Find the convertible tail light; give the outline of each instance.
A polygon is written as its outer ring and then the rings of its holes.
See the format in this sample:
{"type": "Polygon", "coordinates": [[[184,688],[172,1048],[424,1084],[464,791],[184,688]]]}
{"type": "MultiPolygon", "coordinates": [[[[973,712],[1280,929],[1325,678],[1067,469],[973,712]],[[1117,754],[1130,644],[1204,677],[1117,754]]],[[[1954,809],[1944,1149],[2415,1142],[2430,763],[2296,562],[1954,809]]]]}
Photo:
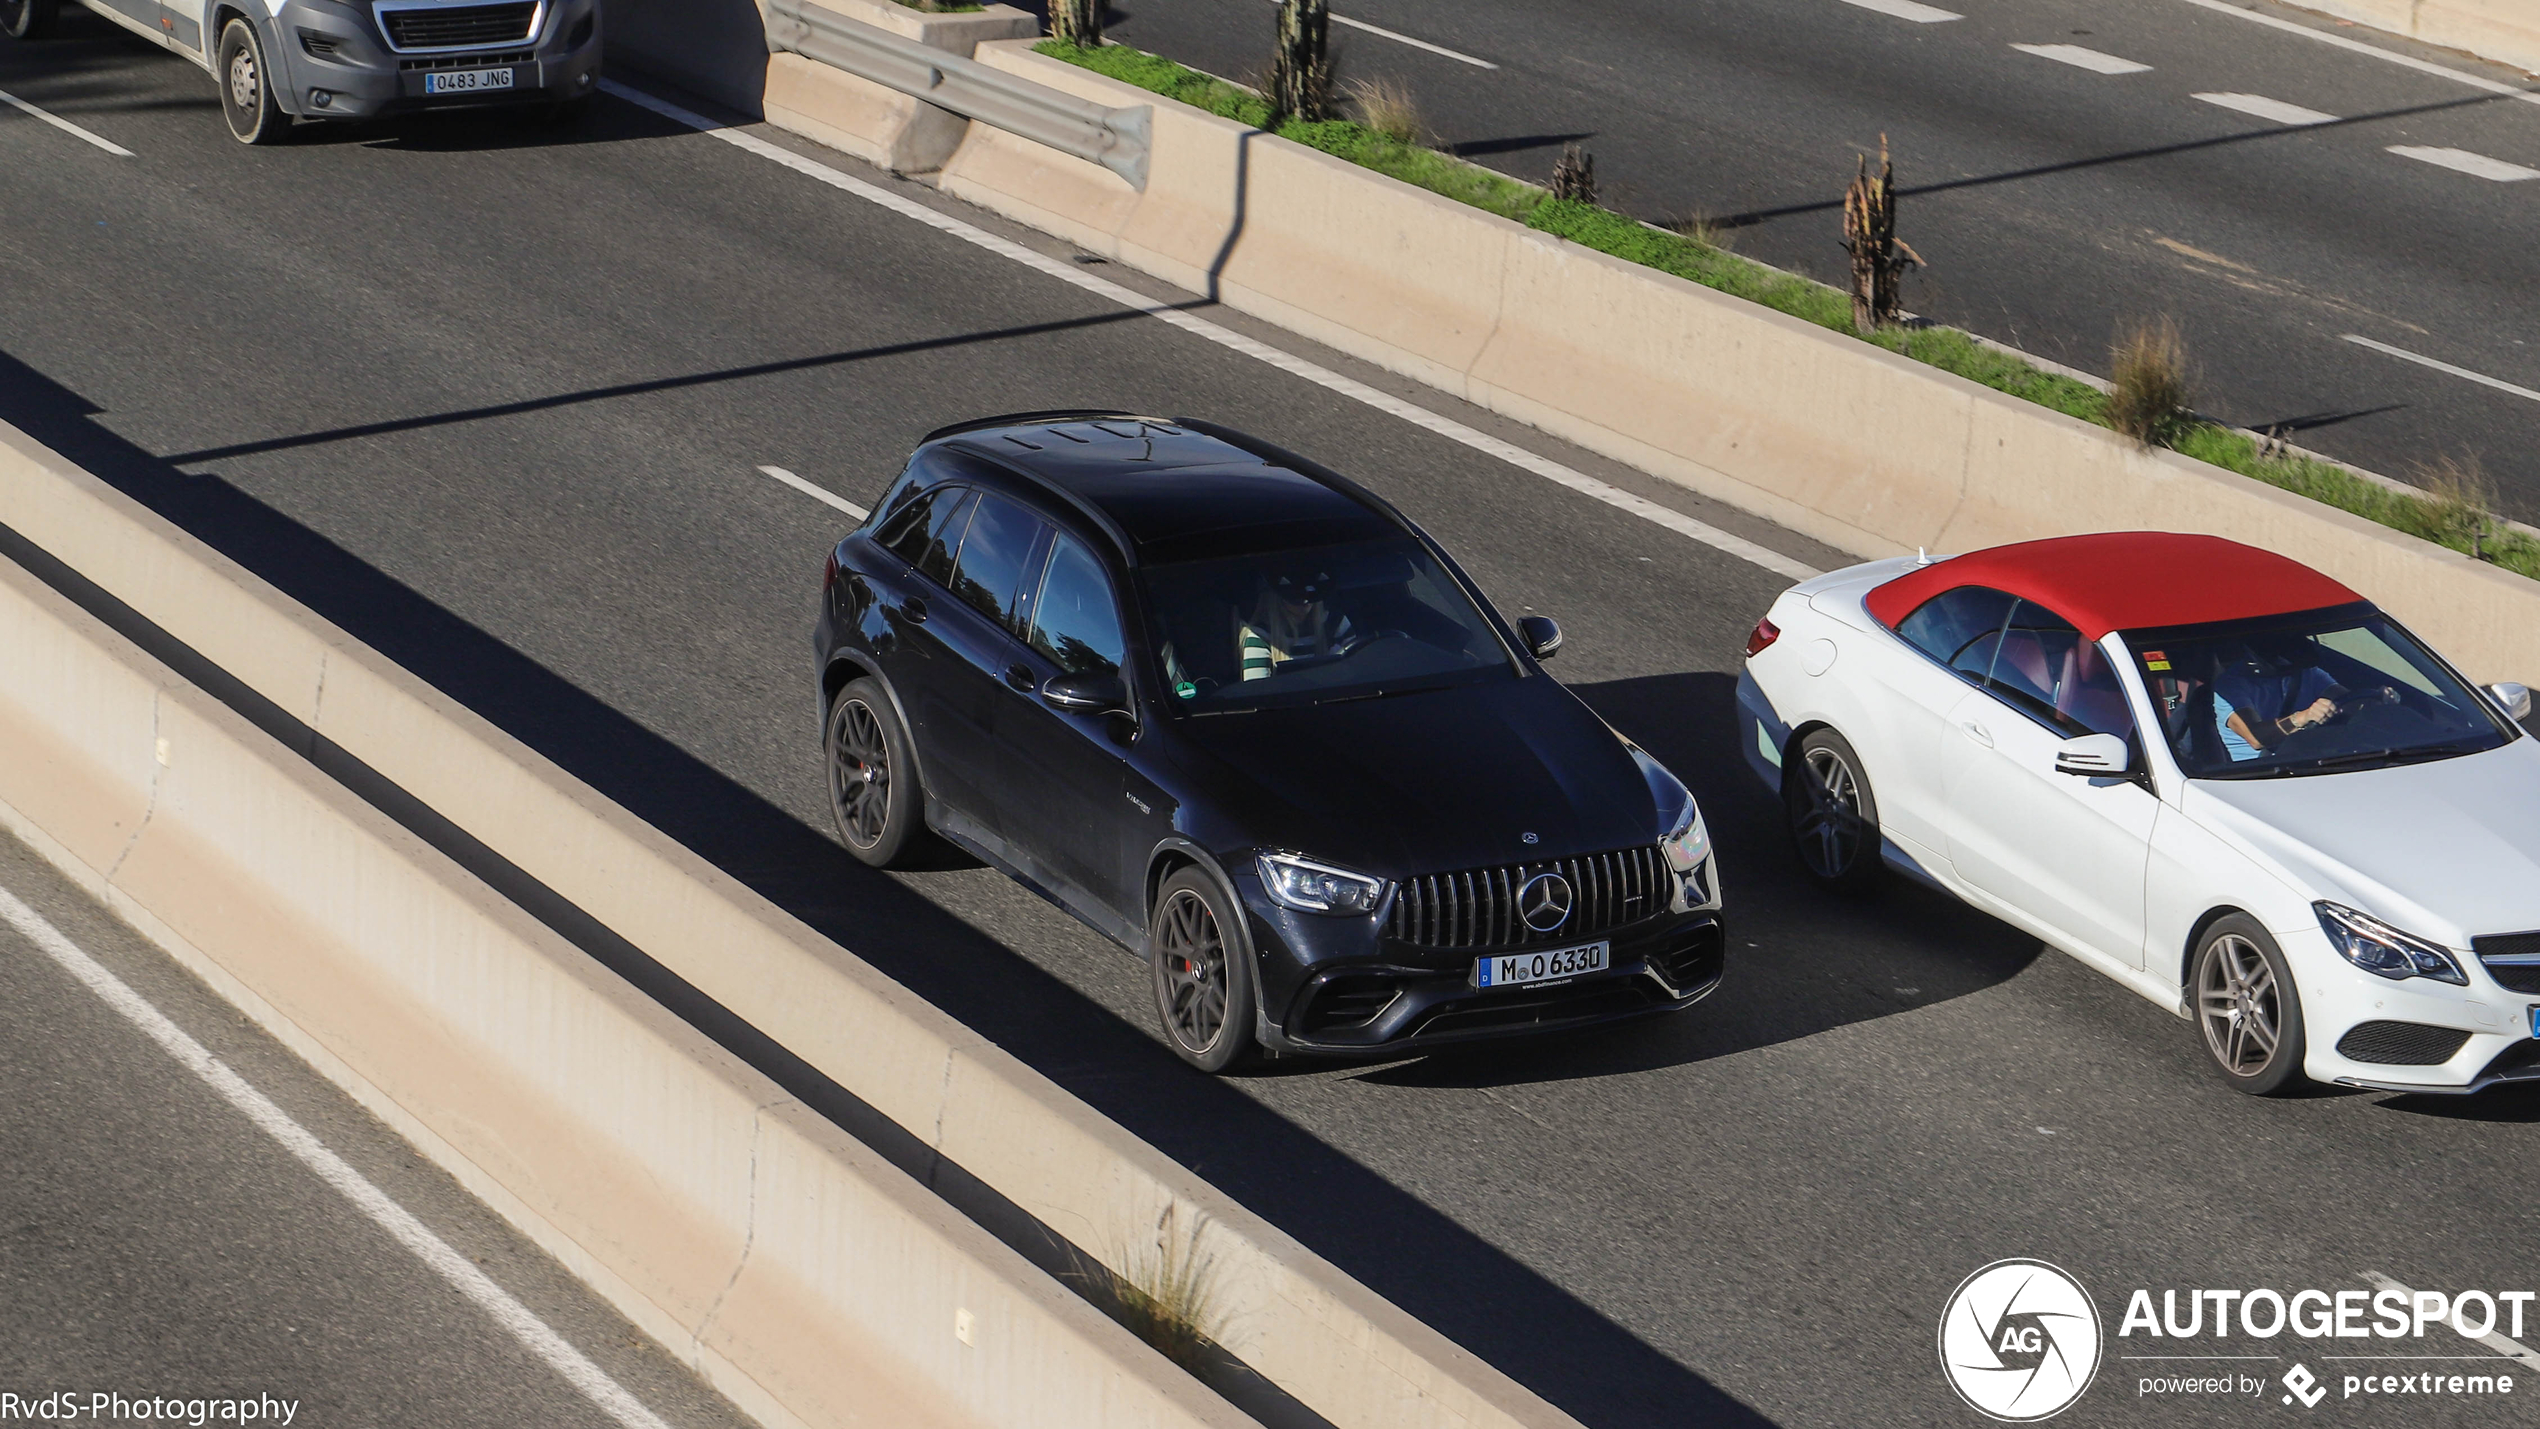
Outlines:
{"type": "Polygon", "coordinates": [[[1752,658],[1774,643],[1782,632],[1767,616],[1759,620],[1746,641],[1744,652],[1746,657],[1752,658]]]}

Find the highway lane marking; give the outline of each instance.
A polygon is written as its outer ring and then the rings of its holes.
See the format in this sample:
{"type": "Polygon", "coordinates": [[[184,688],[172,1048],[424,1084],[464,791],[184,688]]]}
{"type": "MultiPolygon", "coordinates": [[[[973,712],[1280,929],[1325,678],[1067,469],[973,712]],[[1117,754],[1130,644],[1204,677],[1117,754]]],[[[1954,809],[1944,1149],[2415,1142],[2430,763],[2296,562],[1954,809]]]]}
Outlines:
{"type": "Polygon", "coordinates": [[[2064,44],[2015,44],[2009,46],[2016,50],[2106,75],[2119,75],[2151,71],[2152,66],[2076,45],[2064,44]]]}
{"type": "MultiPolygon", "coordinates": [[[[2476,1342],[2484,1344],[2531,1369],[2540,1371],[2540,1354],[2499,1332],[2475,1337],[2476,1342]]],[[[2363,1271],[2359,1277],[2379,1290],[2397,1292],[2413,1300],[2415,1291],[2380,1272],[2363,1271]]],[[[2432,1356],[2427,1358],[2455,1358],[2440,1356],[2432,1356]]],[[[2330,1358],[2363,1358],[2338,1356],[2330,1358]]]]}
{"type": "MultiPolygon", "coordinates": [[[[1364,31],[1405,45],[1480,68],[1494,70],[1501,68],[1497,64],[1386,28],[1338,14],[1329,14],[1328,18],[1334,23],[1364,31]]],[[[1274,6],[1282,0],[1270,0],[1274,6]]]]}
{"type": "Polygon", "coordinates": [[[867,509],[842,498],[784,468],[771,465],[760,465],[755,469],[779,482],[833,507],[860,521],[868,516],[867,509]]]}
{"type": "Polygon", "coordinates": [[[2540,179],[2540,171],[2455,148],[2423,146],[2389,146],[2387,152],[2484,179],[2499,182],[2516,182],[2540,179]]]}
{"type": "Polygon", "coordinates": [[[2529,400],[2540,402],[2540,391],[2520,386],[2430,357],[2353,334],[2344,334],[2342,340],[2529,400]]]}
{"type": "Polygon", "coordinates": [[[132,989],[6,888],[0,888],[0,917],[268,1135],[499,1324],[625,1429],[670,1429],[661,1419],[505,1290],[132,989]]]}
{"type": "Polygon", "coordinates": [[[1961,20],[1964,15],[1908,0],[1843,0],[1847,4],[1917,23],[1940,23],[1961,20]]]}
{"type": "Polygon", "coordinates": [[[2259,95],[2233,92],[2193,93],[2192,98],[2203,102],[2286,125],[2312,125],[2335,122],[2340,117],[2259,95]]]}
{"type": "Polygon", "coordinates": [[[2268,15],[2253,12],[2222,0],[2181,0],[2187,4],[2268,27],[2425,73],[2446,78],[2478,89],[2532,103],[2540,103],[2540,92],[2501,82],[2268,15]]]}
{"type": "Polygon", "coordinates": [[[136,157],[134,153],[93,132],[53,114],[5,91],[0,91],[0,101],[44,122],[117,156],[128,158],[136,157]]]}
{"type": "Polygon", "coordinates": [[[612,80],[599,82],[608,93],[818,181],[1129,309],[1153,318],[1669,530],[1795,581],[1823,573],[1797,560],[1291,354],[1181,310],[1180,305],[1155,300],[816,161],[612,80]]]}

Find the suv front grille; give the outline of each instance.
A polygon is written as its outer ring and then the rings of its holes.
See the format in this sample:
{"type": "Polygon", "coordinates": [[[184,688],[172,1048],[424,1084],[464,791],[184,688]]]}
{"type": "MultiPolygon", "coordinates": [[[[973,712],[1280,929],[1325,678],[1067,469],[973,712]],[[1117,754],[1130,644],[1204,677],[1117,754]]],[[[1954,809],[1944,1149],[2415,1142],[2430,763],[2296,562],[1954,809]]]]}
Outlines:
{"type": "Polygon", "coordinates": [[[405,9],[384,9],[379,13],[390,42],[399,49],[414,50],[516,44],[528,40],[539,7],[534,0],[516,0],[512,3],[405,9]]]}
{"type": "Polygon", "coordinates": [[[2478,936],[2471,940],[2473,949],[2490,975],[2501,987],[2517,993],[2540,994],[2540,931],[2510,934],[2478,936]]]}
{"type": "Polygon", "coordinates": [[[1605,853],[1412,878],[1401,881],[1388,923],[1388,936],[1401,943],[1434,948],[1506,947],[1590,938],[1660,912],[1669,899],[1665,858],[1654,844],[1605,853]],[[1574,895],[1569,919],[1547,933],[1533,929],[1518,915],[1518,895],[1533,878],[1555,872],[1568,880],[1574,895]]]}

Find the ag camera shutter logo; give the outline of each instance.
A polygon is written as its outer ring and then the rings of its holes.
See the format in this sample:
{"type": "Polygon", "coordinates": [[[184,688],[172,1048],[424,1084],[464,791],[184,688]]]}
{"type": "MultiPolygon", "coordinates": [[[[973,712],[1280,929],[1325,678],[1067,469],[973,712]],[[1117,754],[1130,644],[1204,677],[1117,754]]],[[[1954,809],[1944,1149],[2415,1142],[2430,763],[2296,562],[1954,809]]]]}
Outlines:
{"type": "Polygon", "coordinates": [[[1939,1356],[1947,1379],[1966,1404],[1989,1417],[2006,1422],[2030,1422],[2053,1417],[2077,1401],[2090,1385],[2102,1356],[2102,1327],[2093,1302],[2076,1280],[2056,1266],[2037,1260],[2011,1259],[1988,1264],[1963,1281],[1947,1302],[1939,1327],[1939,1356]]]}

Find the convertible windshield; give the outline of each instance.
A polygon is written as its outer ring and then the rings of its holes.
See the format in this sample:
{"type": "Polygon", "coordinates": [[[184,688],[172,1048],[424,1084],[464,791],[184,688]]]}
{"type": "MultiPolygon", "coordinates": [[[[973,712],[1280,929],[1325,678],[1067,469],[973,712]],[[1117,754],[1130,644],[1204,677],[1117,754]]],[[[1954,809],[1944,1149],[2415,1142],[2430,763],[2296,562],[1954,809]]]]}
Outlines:
{"type": "Polygon", "coordinates": [[[1182,708],[1202,712],[1331,701],[1424,689],[1516,673],[1508,655],[1480,611],[1424,547],[1406,537],[1149,566],[1141,574],[1167,688],[1182,708]]]}
{"type": "Polygon", "coordinates": [[[2405,631],[2379,613],[2351,609],[2311,617],[2232,623],[2125,636],[2148,689],[2164,716],[2166,736],[2182,770],[2192,777],[2219,779],[2278,777],[2376,768],[2480,752],[2505,743],[2513,733],[2469,690],[2405,631]]]}

